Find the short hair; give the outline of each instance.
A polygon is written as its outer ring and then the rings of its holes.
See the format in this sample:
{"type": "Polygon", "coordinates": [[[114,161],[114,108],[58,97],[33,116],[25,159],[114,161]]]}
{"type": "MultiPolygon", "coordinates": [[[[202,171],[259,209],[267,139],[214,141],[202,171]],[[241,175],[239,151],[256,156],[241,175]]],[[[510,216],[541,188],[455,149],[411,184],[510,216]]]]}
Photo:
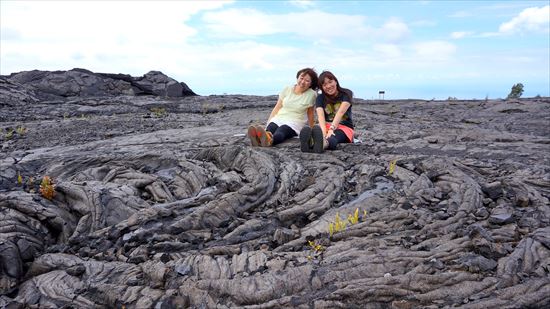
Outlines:
{"type": "Polygon", "coordinates": [[[300,70],[299,70],[296,75],[296,78],[299,78],[300,75],[305,74],[309,75],[311,79],[311,83],[310,88],[314,90],[317,90],[318,88],[318,76],[314,69],[312,68],[305,68],[300,70]]]}

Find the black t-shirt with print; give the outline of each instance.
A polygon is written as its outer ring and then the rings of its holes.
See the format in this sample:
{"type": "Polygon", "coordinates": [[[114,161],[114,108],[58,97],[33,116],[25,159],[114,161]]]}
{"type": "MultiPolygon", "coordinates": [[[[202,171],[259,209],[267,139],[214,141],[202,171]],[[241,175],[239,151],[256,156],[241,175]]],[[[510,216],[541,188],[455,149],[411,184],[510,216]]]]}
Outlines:
{"type": "Polygon", "coordinates": [[[352,99],[347,93],[340,91],[337,97],[333,99],[328,97],[323,94],[318,95],[316,100],[315,107],[319,107],[323,108],[326,122],[332,122],[338,110],[343,102],[349,102],[350,106],[342,117],[340,124],[344,125],[352,129],[353,129],[352,112],[352,99]]]}

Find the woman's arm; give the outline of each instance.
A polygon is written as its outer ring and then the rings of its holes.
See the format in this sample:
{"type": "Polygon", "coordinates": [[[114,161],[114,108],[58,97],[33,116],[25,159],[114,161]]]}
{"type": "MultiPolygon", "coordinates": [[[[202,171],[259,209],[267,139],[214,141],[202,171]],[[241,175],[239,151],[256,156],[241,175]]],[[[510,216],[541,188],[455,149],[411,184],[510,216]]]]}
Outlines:
{"type": "Polygon", "coordinates": [[[332,122],[332,124],[336,129],[338,126],[343,116],[349,108],[351,105],[349,102],[345,101],[340,105],[340,106],[332,122]]]}
{"type": "Polygon", "coordinates": [[[308,123],[310,127],[313,127],[314,123],[314,110],[313,105],[311,108],[310,106],[307,110],[308,123]]]}
{"type": "Polygon", "coordinates": [[[270,123],[272,118],[276,116],[279,111],[282,107],[283,105],[282,100],[283,99],[279,98],[269,117],[267,123],[268,124],[270,123]]]}

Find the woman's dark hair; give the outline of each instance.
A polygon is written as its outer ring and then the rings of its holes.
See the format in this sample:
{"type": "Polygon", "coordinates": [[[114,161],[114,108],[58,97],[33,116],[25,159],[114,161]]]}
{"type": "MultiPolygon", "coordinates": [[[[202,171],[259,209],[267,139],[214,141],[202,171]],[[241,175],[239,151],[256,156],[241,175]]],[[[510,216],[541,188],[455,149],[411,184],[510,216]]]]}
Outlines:
{"type": "Polygon", "coordinates": [[[350,90],[346,88],[342,88],[340,85],[338,80],[332,72],[328,71],[323,71],[319,76],[318,81],[319,87],[325,96],[328,97],[328,95],[324,93],[322,86],[325,80],[325,79],[329,78],[328,79],[336,81],[336,82],[338,93],[345,93],[349,96],[350,100],[353,98],[353,92],[350,90]]]}
{"type": "Polygon", "coordinates": [[[310,88],[314,90],[317,90],[318,88],[318,76],[314,69],[312,68],[305,68],[300,70],[299,70],[296,75],[297,80],[298,79],[300,75],[305,74],[309,75],[311,79],[311,83],[310,88]]]}

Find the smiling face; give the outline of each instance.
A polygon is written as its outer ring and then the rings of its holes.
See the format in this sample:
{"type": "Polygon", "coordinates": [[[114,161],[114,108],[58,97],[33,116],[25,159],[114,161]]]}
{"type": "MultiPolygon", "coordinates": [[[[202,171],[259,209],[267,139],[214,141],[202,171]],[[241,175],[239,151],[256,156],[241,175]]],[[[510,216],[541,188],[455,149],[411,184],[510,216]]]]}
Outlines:
{"type": "Polygon", "coordinates": [[[325,77],[321,84],[322,90],[325,94],[331,97],[336,96],[338,93],[336,80],[331,79],[327,77],[325,77]]]}
{"type": "Polygon", "coordinates": [[[298,88],[300,88],[301,92],[305,91],[309,88],[310,88],[312,81],[310,76],[306,73],[303,73],[298,76],[297,83],[298,88]]]}

